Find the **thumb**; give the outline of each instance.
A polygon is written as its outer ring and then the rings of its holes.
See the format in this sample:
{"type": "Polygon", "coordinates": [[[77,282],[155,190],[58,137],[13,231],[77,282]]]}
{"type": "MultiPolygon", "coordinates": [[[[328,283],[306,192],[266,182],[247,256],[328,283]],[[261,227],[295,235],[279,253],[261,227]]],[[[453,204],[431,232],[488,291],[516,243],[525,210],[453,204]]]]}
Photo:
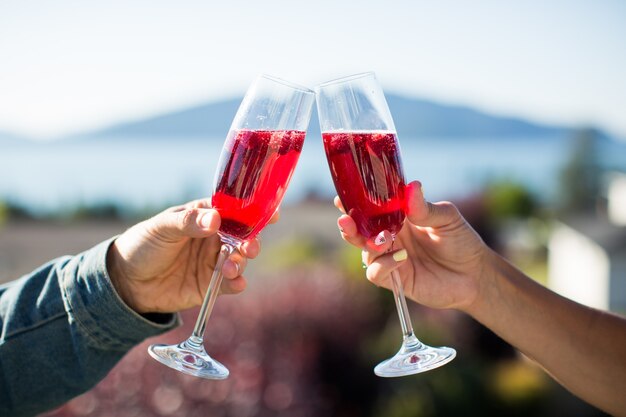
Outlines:
{"type": "Polygon", "coordinates": [[[201,238],[213,235],[217,232],[221,224],[221,220],[217,211],[213,209],[199,208],[186,208],[179,211],[165,211],[150,219],[148,223],[151,231],[164,240],[173,242],[177,242],[184,238],[201,238]]]}
{"type": "Polygon", "coordinates": [[[449,202],[442,202],[432,203],[425,200],[423,192],[422,185],[419,181],[413,181],[407,185],[406,189],[407,209],[407,216],[409,221],[413,224],[418,226],[440,228],[458,221],[461,216],[455,205],[449,202]]]}

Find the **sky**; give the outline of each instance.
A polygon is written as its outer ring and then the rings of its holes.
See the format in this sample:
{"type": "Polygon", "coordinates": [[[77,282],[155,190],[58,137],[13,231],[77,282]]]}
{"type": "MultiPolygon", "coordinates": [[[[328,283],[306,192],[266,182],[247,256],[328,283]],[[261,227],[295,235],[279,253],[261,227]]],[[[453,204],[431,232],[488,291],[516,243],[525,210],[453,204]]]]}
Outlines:
{"type": "Polygon", "coordinates": [[[243,1],[85,0],[0,0],[0,130],[41,139],[49,139],[242,94],[257,73],[267,73],[308,86],[353,73],[375,70],[384,90],[445,103],[467,105],[493,114],[517,116],[540,122],[570,125],[595,125],[626,141],[626,2],[615,0],[579,1],[513,1],[329,0],[301,1],[287,0],[243,1]]]}

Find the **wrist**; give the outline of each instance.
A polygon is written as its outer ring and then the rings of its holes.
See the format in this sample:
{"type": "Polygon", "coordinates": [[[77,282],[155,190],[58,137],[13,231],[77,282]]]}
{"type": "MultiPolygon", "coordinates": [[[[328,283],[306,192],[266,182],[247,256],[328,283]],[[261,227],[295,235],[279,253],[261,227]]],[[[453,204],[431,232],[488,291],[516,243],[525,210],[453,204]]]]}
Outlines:
{"type": "Polygon", "coordinates": [[[479,320],[483,316],[487,314],[493,301],[497,297],[499,282],[504,260],[494,251],[490,248],[485,246],[481,264],[481,268],[475,279],[475,292],[473,300],[466,306],[461,309],[464,312],[479,320]]]}
{"type": "Polygon", "coordinates": [[[124,261],[120,253],[115,240],[109,247],[106,258],[106,266],[110,280],[115,290],[120,298],[128,307],[137,312],[141,313],[135,305],[131,290],[128,286],[128,280],[124,272],[122,265],[124,261]]]}

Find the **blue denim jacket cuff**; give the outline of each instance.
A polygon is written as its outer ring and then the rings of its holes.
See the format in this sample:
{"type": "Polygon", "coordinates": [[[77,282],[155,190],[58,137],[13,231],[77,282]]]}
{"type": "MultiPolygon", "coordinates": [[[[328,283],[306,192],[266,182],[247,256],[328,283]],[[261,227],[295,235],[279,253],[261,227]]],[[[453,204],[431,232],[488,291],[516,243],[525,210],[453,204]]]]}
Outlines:
{"type": "Polygon", "coordinates": [[[96,347],[102,349],[127,350],[149,337],[163,333],[172,329],[181,323],[178,314],[168,314],[160,315],[159,321],[153,321],[139,314],[126,305],[116,291],[110,279],[106,266],[106,257],[109,247],[116,238],[111,238],[72,258],[59,274],[63,296],[70,319],[90,341],[96,347]]]}

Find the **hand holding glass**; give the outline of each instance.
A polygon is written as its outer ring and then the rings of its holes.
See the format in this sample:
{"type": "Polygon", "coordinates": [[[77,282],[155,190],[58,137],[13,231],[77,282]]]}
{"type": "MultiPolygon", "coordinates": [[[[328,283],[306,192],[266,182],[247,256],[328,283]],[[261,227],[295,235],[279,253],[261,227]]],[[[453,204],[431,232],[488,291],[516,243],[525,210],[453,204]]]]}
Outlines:
{"type": "Polygon", "coordinates": [[[151,345],[148,351],[153,358],[170,367],[188,374],[209,379],[225,379],[229,374],[228,369],[206,353],[203,344],[205,328],[217,297],[222,279],[221,269],[224,262],[241,243],[254,237],[265,227],[280,204],[301,152],[315,95],[313,91],[272,77],[261,75],[249,88],[235,117],[223,148],[214,181],[212,205],[221,215],[220,237],[222,245],[211,280],[192,334],[188,339],[177,345],[151,345]]]}
{"type": "MultiPolygon", "coordinates": [[[[354,220],[360,233],[367,238],[374,238],[386,229],[394,238],[401,229],[406,215],[405,190],[405,181],[401,162],[400,149],[392,118],[382,91],[373,73],[364,73],[321,84],[317,90],[317,107],[326,155],[336,190],[345,210],[354,220]]],[[[403,376],[430,370],[448,363],[457,355],[454,349],[446,347],[433,348],[422,343],[415,337],[398,272],[394,270],[391,275],[394,296],[404,337],[399,353],[375,366],[375,374],[385,377],[403,376]]]]}

